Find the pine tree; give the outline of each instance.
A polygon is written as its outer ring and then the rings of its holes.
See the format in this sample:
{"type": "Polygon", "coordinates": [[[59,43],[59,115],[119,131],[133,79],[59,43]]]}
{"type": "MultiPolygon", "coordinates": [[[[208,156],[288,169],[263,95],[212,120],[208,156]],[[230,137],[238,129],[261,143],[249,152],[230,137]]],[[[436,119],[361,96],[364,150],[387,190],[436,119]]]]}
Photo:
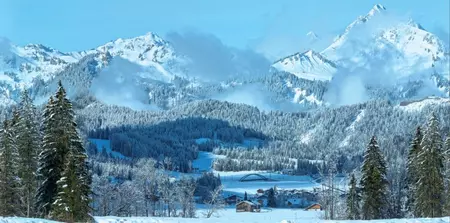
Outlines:
{"type": "Polygon", "coordinates": [[[19,179],[17,175],[17,160],[18,154],[15,139],[13,135],[13,122],[5,120],[3,124],[3,129],[1,130],[0,141],[0,216],[19,216],[23,214],[19,212],[21,209],[20,196],[20,184],[19,179]]]}
{"type": "Polygon", "coordinates": [[[58,143],[57,139],[61,135],[58,131],[56,120],[57,120],[56,103],[53,97],[50,97],[49,102],[48,102],[44,111],[43,130],[43,141],[42,150],[38,157],[38,179],[40,183],[38,187],[36,198],[36,211],[43,217],[47,216],[50,211],[50,206],[54,201],[57,191],[57,187],[56,183],[60,178],[61,176],[63,160],[58,157],[66,152],[58,143]]]}
{"type": "Polygon", "coordinates": [[[352,174],[349,186],[350,187],[349,192],[347,199],[347,211],[346,209],[347,214],[347,218],[350,220],[356,220],[360,218],[360,199],[361,199],[357,186],[357,182],[354,174],[352,174]]]}
{"type": "Polygon", "coordinates": [[[277,207],[276,202],[275,194],[275,190],[274,188],[270,188],[268,192],[268,206],[274,208],[276,208],[277,207]]]}
{"type": "Polygon", "coordinates": [[[244,197],[244,201],[247,201],[248,200],[247,193],[245,190],[244,197]]]}
{"type": "Polygon", "coordinates": [[[78,134],[74,120],[74,114],[71,102],[66,97],[66,93],[60,81],[59,87],[54,98],[51,98],[44,113],[44,131],[43,150],[39,156],[39,172],[44,182],[40,186],[38,192],[38,205],[43,214],[47,215],[51,212],[52,216],[61,220],[68,220],[83,221],[87,219],[89,211],[90,180],[87,162],[87,156],[82,143],[78,134]],[[66,195],[65,190],[70,190],[71,196],[66,195]],[[61,213],[61,211],[67,211],[71,213],[61,213]],[[66,210],[64,205],[68,205],[66,210]],[[66,217],[71,219],[64,219],[66,217]]]}
{"type": "Polygon", "coordinates": [[[446,162],[446,172],[445,176],[447,187],[446,194],[445,198],[446,200],[444,208],[445,212],[444,215],[449,216],[450,216],[450,134],[448,134],[444,146],[446,162]]]}
{"type": "Polygon", "coordinates": [[[407,211],[412,212],[415,217],[417,213],[414,209],[414,207],[416,192],[415,192],[418,179],[418,165],[419,167],[418,159],[418,155],[421,151],[421,146],[420,146],[423,136],[420,127],[417,127],[416,132],[409,151],[407,165],[407,180],[406,178],[407,184],[407,211]]]}
{"type": "Polygon", "coordinates": [[[80,138],[77,130],[77,126],[74,120],[74,114],[71,102],[66,97],[66,93],[60,81],[59,87],[55,97],[56,98],[57,112],[59,120],[56,120],[58,125],[62,127],[60,138],[62,146],[67,153],[63,154],[59,158],[63,160],[65,164],[61,176],[56,183],[58,192],[57,197],[52,205],[52,216],[55,216],[58,220],[71,221],[85,221],[89,219],[90,187],[90,178],[88,170],[87,155],[80,138]]]}
{"type": "Polygon", "coordinates": [[[58,189],[58,193],[54,203],[52,204],[52,208],[50,216],[55,219],[62,220],[68,222],[77,222],[89,220],[89,204],[90,200],[88,194],[85,192],[90,188],[87,188],[82,176],[80,179],[80,172],[84,171],[83,169],[83,165],[79,166],[80,162],[83,162],[88,157],[83,154],[76,155],[71,149],[67,155],[66,162],[62,176],[57,183],[58,189]]]}
{"type": "Polygon", "coordinates": [[[17,142],[19,157],[19,164],[18,175],[21,180],[21,192],[22,202],[24,205],[24,211],[26,217],[34,216],[35,193],[37,188],[37,181],[36,177],[37,171],[37,159],[40,143],[38,124],[35,119],[36,115],[36,110],[26,90],[22,94],[21,101],[19,105],[19,109],[17,125],[17,142]]]}
{"type": "Polygon", "coordinates": [[[418,181],[417,186],[415,208],[419,217],[441,217],[443,214],[444,182],[443,173],[443,167],[444,158],[442,148],[442,138],[439,132],[439,122],[434,112],[429,119],[428,126],[421,143],[422,150],[418,156],[418,181]]]}
{"type": "Polygon", "coordinates": [[[372,137],[364,156],[364,161],[362,167],[361,192],[362,190],[362,218],[366,220],[375,219],[379,219],[384,217],[387,204],[387,187],[388,183],[386,179],[386,172],[387,170],[383,155],[380,150],[375,137],[372,137]]]}

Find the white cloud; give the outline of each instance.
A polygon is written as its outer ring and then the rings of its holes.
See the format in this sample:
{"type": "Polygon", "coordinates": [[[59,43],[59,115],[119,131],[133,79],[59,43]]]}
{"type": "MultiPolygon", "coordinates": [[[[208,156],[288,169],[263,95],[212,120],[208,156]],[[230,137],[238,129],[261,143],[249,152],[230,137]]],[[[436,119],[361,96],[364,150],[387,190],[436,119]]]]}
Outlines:
{"type": "Polygon", "coordinates": [[[95,97],[106,104],[110,104],[129,107],[135,110],[158,110],[157,107],[149,104],[149,99],[148,95],[139,84],[139,73],[143,71],[141,67],[124,59],[117,57],[112,60],[110,65],[100,72],[98,77],[93,80],[90,90],[95,97]]]}

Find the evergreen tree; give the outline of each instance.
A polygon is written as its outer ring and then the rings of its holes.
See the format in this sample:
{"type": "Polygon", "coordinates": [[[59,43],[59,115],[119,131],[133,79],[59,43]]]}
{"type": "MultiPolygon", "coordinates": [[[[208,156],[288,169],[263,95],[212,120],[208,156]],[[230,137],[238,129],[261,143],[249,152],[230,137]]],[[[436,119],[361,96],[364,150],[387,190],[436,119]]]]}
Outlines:
{"type": "Polygon", "coordinates": [[[418,155],[421,151],[421,143],[423,136],[420,127],[417,127],[416,132],[409,151],[407,163],[407,202],[406,200],[407,211],[412,212],[414,216],[418,214],[414,209],[415,198],[416,194],[415,190],[418,179],[418,165],[419,167],[418,159],[418,155]]]}
{"type": "Polygon", "coordinates": [[[356,220],[360,218],[360,199],[361,199],[357,186],[357,182],[354,174],[352,174],[349,186],[350,187],[349,192],[347,199],[347,211],[346,209],[347,214],[347,218],[350,220],[356,220]]]}
{"type": "Polygon", "coordinates": [[[444,146],[446,162],[446,172],[445,176],[447,188],[445,197],[446,201],[444,208],[445,212],[444,215],[450,216],[450,134],[449,134],[446,139],[444,146]]]}
{"type": "Polygon", "coordinates": [[[275,190],[274,188],[270,188],[268,192],[268,206],[274,208],[276,208],[277,207],[276,202],[275,194],[275,190]]]}
{"type": "Polygon", "coordinates": [[[58,189],[58,193],[54,203],[52,204],[52,208],[50,216],[55,219],[62,220],[68,222],[83,222],[89,219],[89,201],[90,203],[89,194],[85,191],[89,189],[84,181],[85,175],[80,178],[80,174],[84,171],[83,165],[79,166],[80,163],[84,163],[87,156],[84,154],[80,154],[76,155],[71,149],[67,155],[66,162],[62,176],[57,183],[58,189]]]}
{"type": "Polygon", "coordinates": [[[3,129],[1,130],[0,141],[0,216],[19,216],[23,214],[19,212],[21,209],[20,196],[20,184],[19,179],[17,175],[17,160],[18,154],[15,139],[13,135],[14,134],[13,127],[13,122],[5,120],[3,124],[3,129]]]}
{"type": "Polygon", "coordinates": [[[19,109],[16,132],[19,157],[19,164],[18,175],[21,180],[21,192],[22,202],[24,205],[24,211],[26,217],[34,216],[35,193],[37,188],[37,181],[36,177],[37,171],[37,158],[40,144],[39,137],[38,124],[35,119],[36,115],[36,110],[26,90],[22,94],[21,101],[19,105],[19,109]]]}
{"type": "Polygon", "coordinates": [[[373,136],[366,150],[364,157],[364,161],[362,167],[362,177],[361,181],[362,201],[362,218],[366,220],[375,219],[382,219],[385,215],[385,211],[387,204],[387,187],[388,183],[386,177],[386,172],[387,170],[383,155],[380,150],[377,142],[375,136],[373,136]]]}
{"type": "Polygon", "coordinates": [[[56,109],[57,105],[53,97],[50,97],[49,101],[46,106],[43,117],[43,141],[42,150],[38,157],[38,179],[40,183],[38,187],[36,198],[36,211],[43,217],[47,216],[50,211],[50,206],[54,201],[57,191],[57,187],[56,183],[61,176],[63,160],[59,157],[66,152],[65,148],[61,148],[61,147],[57,140],[61,135],[56,123],[57,117],[56,109]]]}
{"type": "Polygon", "coordinates": [[[247,193],[245,190],[244,197],[244,201],[247,201],[248,200],[247,193]]]}
{"type": "Polygon", "coordinates": [[[58,193],[57,198],[53,204],[52,211],[52,216],[56,216],[58,220],[73,221],[85,221],[89,218],[90,188],[90,178],[88,170],[87,155],[80,138],[77,130],[77,126],[75,122],[74,113],[71,102],[66,97],[66,93],[60,81],[59,84],[59,88],[56,94],[56,102],[58,109],[60,120],[56,120],[63,128],[61,137],[63,138],[62,143],[67,153],[60,158],[66,162],[61,177],[57,182],[58,193]]]}
{"type": "Polygon", "coordinates": [[[68,220],[83,221],[87,219],[89,211],[90,180],[87,162],[87,156],[84,149],[76,128],[76,124],[74,121],[74,114],[71,102],[66,97],[66,93],[60,81],[59,87],[54,98],[51,98],[44,113],[44,135],[43,150],[39,156],[40,174],[43,178],[43,182],[38,191],[38,204],[44,215],[48,215],[51,211],[52,217],[58,218],[58,220],[68,220]],[[70,196],[67,195],[67,190],[70,191],[70,196]],[[66,211],[70,213],[60,213],[66,211]]]}
{"type": "Polygon", "coordinates": [[[442,148],[442,138],[439,132],[439,122],[434,113],[433,113],[429,119],[428,126],[421,143],[422,150],[418,156],[418,181],[417,186],[415,207],[418,217],[441,217],[443,214],[443,208],[444,188],[443,167],[444,158],[442,148]]]}

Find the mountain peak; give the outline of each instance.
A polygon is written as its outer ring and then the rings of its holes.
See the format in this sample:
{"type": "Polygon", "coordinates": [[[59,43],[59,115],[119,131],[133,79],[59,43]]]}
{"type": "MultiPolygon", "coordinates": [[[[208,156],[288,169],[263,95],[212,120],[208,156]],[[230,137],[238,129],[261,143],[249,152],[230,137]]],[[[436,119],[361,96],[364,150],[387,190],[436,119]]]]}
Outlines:
{"type": "Polygon", "coordinates": [[[331,79],[337,68],[335,64],[324,57],[319,53],[312,50],[308,50],[302,53],[297,53],[277,61],[272,65],[275,69],[286,72],[291,73],[302,79],[327,81],[331,79]]]}
{"type": "Polygon", "coordinates": [[[375,4],[377,5],[374,5],[372,9],[369,11],[368,15],[371,16],[376,15],[374,14],[380,13],[386,10],[386,9],[383,5],[379,4],[375,4]]]}
{"type": "Polygon", "coordinates": [[[315,32],[311,31],[307,33],[306,36],[310,38],[312,40],[317,40],[318,38],[318,36],[315,32]]]}

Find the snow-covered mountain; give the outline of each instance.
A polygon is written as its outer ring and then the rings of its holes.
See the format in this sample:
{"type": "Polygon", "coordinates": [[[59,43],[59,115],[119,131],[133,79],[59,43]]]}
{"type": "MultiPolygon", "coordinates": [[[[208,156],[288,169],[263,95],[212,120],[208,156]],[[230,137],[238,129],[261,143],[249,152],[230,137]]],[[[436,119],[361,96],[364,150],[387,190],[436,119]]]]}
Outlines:
{"type": "Polygon", "coordinates": [[[284,58],[280,60],[275,62],[272,66],[276,69],[291,73],[295,75],[300,78],[311,80],[330,80],[337,69],[336,65],[331,61],[327,59],[320,54],[312,50],[309,50],[303,53],[297,53],[293,55],[284,58]]]}
{"type": "Polygon", "coordinates": [[[389,62],[389,67],[395,74],[399,78],[412,75],[431,68],[437,65],[442,66],[441,63],[448,63],[448,56],[443,41],[433,34],[427,31],[418,24],[411,20],[405,21],[401,21],[388,13],[385,7],[380,5],[375,5],[366,16],[361,16],[347,27],[344,33],[339,36],[331,45],[322,52],[325,57],[343,66],[370,66],[373,58],[389,62]]]}
{"type": "MultiPolygon", "coordinates": [[[[367,85],[383,83],[402,89],[408,88],[409,82],[432,82],[433,88],[425,91],[439,91],[443,93],[448,91],[449,71],[449,49],[445,47],[445,43],[435,35],[427,31],[420,25],[410,19],[405,21],[389,13],[385,6],[377,4],[365,15],[359,17],[347,27],[343,33],[335,38],[334,42],[320,53],[314,53],[309,51],[305,53],[298,53],[275,62],[272,66],[278,70],[285,71],[305,79],[328,80],[335,79],[337,75],[345,75],[349,74],[365,76],[361,79],[370,80],[363,83],[367,85]]],[[[431,84],[424,84],[429,88],[431,84]]]]}
{"type": "Polygon", "coordinates": [[[103,61],[107,61],[107,58],[112,57],[120,57],[144,67],[150,67],[154,68],[162,75],[160,78],[165,81],[170,81],[174,76],[169,69],[170,63],[177,59],[173,48],[169,43],[154,33],[147,33],[147,34],[133,38],[125,39],[120,38],[114,41],[109,42],[92,50],[81,52],[84,55],[95,54],[100,53],[99,56],[103,61]]]}
{"type": "Polygon", "coordinates": [[[115,57],[120,57],[130,62],[149,69],[153,70],[151,78],[160,81],[168,82],[175,77],[170,70],[177,58],[176,57],[173,49],[168,42],[155,34],[151,33],[145,35],[127,39],[119,39],[107,43],[94,49],[85,51],[64,53],[52,48],[44,46],[40,44],[31,44],[24,46],[18,46],[11,43],[5,39],[0,39],[0,100],[5,104],[10,104],[15,102],[12,100],[17,98],[17,93],[24,88],[33,88],[34,82],[39,81],[44,83],[52,80],[57,75],[64,72],[69,66],[78,63],[82,59],[88,56],[92,56],[96,62],[98,71],[108,66],[108,63],[115,57]]]}
{"type": "MultiPolygon", "coordinates": [[[[369,98],[406,99],[416,97],[421,93],[420,97],[447,91],[449,80],[449,51],[439,38],[411,20],[403,21],[388,13],[383,5],[376,5],[365,15],[359,17],[353,22],[322,52],[312,50],[288,56],[275,62],[266,74],[260,75],[261,68],[253,77],[250,70],[229,69],[236,75],[226,80],[206,81],[189,74],[190,67],[184,65],[192,59],[178,52],[171,43],[153,33],[126,39],[120,38],[90,50],[78,52],[63,52],[38,44],[31,44],[24,46],[17,46],[4,39],[0,39],[0,103],[5,104],[13,104],[22,89],[27,88],[38,98],[46,99],[58,79],[62,79],[72,92],[82,91],[90,93],[92,82],[102,83],[98,80],[106,71],[106,75],[119,74],[110,78],[127,79],[126,84],[135,90],[139,90],[140,103],[155,103],[158,107],[167,108],[194,100],[208,99],[244,91],[251,91],[257,85],[264,103],[299,104],[306,108],[331,104],[324,97],[325,92],[335,88],[347,73],[361,77],[369,92],[369,98]],[[120,58],[130,64],[111,65],[115,58],[120,58]],[[374,83],[385,83],[383,87],[373,86],[374,83]]],[[[319,37],[313,32],[308,32],[307,37],[314,41],[319,37]]],[[[250,60],[233,66],[244,67],[250,60]]],[[[228,60],[214,66],[230,65],[228,60]]],[[[120,80],[116,86],[126,91],[120,80]]],[[[199,63],[208,57],[195,60],[199,63]]],[[[116,89],[101,89],[106,92],[116,89]]],[[[233,58],[238,61],[243,58],[233,58]]]]}
{"type": "Polygon", "coordinates": [[[319,37],[315,32],[311,31],[306,34],[306,35],[308,39],[310,42],[310,43],[314,43],[315,41],[319,40],[319,37]]]}

